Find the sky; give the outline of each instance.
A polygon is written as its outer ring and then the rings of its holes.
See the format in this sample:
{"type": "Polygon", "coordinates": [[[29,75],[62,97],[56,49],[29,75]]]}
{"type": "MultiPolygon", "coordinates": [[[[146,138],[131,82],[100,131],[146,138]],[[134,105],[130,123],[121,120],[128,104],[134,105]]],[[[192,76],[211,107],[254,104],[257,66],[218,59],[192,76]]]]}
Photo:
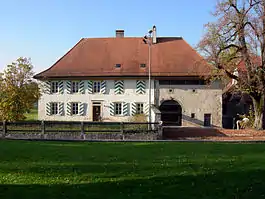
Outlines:
{"type": "Polygon", "coordinates": [[[30,57],[36,73],[48,68],[60,58],[82,38],[99,37],[114,37],[116,29],[125,29],[125,36],[134,37],[142,37],[155,24],[157,28],[157,36],[182,36],[191,46],[195,46],[199,41],[204,31],[203,25],[214,20],[211,13],[214,9],[216,0],[130,0],[0,0],[0,73],[6,66],[19,57],[30,57]]]}

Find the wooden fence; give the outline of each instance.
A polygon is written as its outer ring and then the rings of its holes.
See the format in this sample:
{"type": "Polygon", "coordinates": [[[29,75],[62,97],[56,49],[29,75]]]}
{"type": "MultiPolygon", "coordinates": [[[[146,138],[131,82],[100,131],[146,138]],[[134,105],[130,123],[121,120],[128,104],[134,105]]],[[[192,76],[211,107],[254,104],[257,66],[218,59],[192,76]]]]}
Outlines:
{"type": "Polygon", "coordinates": [[[11,122],[7,122],[3,121],[5,122],[0,122],[0,133],[2,138],[23,139],[61,139],[74,140],[78,139],[87,140],[102,140],[100,139],[114,140],[137,139],[144,140],[157,139],[158,137],[159,126],[158,123],[147,123],[113,122],[77,122],[55,121],[31,121],[11,122]],[[147,125],[151,125],[152,128],[149,130],[147,125]]]}

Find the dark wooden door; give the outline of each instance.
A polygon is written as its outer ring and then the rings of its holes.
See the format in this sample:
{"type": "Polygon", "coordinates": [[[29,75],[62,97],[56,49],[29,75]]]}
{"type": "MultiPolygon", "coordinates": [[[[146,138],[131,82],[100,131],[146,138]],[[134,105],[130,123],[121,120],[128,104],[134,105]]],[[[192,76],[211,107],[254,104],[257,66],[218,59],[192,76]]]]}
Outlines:
{"type": "Polygon", "coordinates": [[[100,119],[101,111],[101,107],[99,106],[93,106],[93,121],[99,121],[100,119]]]}

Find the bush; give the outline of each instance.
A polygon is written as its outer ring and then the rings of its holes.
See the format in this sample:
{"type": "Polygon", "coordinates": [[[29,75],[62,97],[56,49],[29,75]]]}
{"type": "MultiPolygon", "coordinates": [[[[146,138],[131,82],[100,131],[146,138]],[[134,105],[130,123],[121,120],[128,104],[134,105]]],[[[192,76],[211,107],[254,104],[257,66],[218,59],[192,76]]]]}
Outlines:
{"type": "MultiPolygon", "coordinates": [[[[133,124],[129,125],[126,125],[127,128],[124,129],[126,130],[137,133],[138,132],[142,132],[147,130],[148,126],[147,124],[133,124]]],[[[132,115],[129,119],[129,122],[135,122],[139,123],[137,122],[147,123],[147,119],[146,115],[142,114],[137,114],[133,116],[132,115]]]]}
{"type": "Polygon", "coordinates": [[[146,115],[142,114],[137,114],[133,116],[132,115],[129,119],[129,122],[142,122],[146,123],[147,121],[147,119],[146,115]]]}

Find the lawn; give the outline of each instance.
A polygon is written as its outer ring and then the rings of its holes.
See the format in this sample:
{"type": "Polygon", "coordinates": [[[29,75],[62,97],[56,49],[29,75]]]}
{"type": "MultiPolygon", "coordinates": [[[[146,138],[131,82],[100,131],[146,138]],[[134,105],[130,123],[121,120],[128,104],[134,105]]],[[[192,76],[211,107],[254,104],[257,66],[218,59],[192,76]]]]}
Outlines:
{"type": "Polygon", "coordinates": [[[133,198],[137,199],[178,198],[182,199],[193,198],[213,199],[234,198],[265,198],[265,144],[194,143],[176,143],[172,142],[164,143],[116,143],[60,142],[6,141],[1,140],[0,145],[0,198],[17,198],[38,199],[47,198],[51,199],[62,198],[72,199],[77,198],[101,199],[99,198],[116,199],[133,198]]]}

